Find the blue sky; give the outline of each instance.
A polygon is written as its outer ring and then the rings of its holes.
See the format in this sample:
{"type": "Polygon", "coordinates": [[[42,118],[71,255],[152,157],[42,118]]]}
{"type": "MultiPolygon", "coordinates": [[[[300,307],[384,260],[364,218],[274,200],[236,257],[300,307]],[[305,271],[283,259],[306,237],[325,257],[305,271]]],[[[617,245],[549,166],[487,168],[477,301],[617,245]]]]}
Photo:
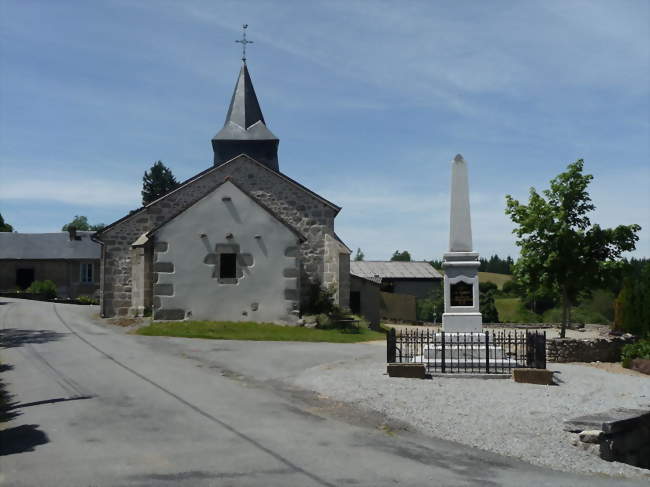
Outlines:
{"type": "Polygon", "coordinates": [[[408,249],[416,259],[440,258],[448,243],[450,160],[459,152],[469,163],[474,245],[481,254],[517,255],[511,224],[504,213],[506,193],[526,201],[530,186],[542,189],[571,162],[584,157],[586,171],[596,176],[590,190],[597,209],[593,220],[604,226],[637,223],[643,226],[636,256],[650,256],[650,64],[649,1],[409,1],[405,2],[203,1],[70,1],[0,0],[0,213],[20,232],[57,231],[76,214],[87,215],[91,223],[110,223],[140,204],[141,175],[159,158],[182,180],[212,165],[211,137],[221,128],[240,65],[240,24],[249,23],[248,65],[269,128],[280,138],[280,170],[343,208],[335,223],[338,234],[353,248],[361,247],[369,259],[388,259],[395,249],[408,249]]]}

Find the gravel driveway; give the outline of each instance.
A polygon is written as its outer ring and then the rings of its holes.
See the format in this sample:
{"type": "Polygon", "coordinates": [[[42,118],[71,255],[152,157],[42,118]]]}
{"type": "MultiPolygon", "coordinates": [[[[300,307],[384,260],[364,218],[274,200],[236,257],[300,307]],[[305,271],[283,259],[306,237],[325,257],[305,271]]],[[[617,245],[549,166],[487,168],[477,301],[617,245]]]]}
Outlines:
{"type": "Polygon", "coordinates": [[[571,364],[549,364],[549,369],[556,371],[557,386],[544,386],[514,383],[511,379],[491,379],[439,377],[428,380],[389,378],[386,374],[386,364],[376,358],[367,358],[344,361],[308,369],[294,380],[298,386],[311,389],[329,397],[379,411],[388,417],[409,423],[413,428],[428,434],[491,451],[519,458],[537,465],[551,467],[557,470],[628,477],[647,477],[650,481],[650,471],[615,462],[607,462],[570,444],[571,434],[562,430],[564,419],[617,407],[650,408],[650,377],[637,377],[612,373],[583,365],[571,364]]]}

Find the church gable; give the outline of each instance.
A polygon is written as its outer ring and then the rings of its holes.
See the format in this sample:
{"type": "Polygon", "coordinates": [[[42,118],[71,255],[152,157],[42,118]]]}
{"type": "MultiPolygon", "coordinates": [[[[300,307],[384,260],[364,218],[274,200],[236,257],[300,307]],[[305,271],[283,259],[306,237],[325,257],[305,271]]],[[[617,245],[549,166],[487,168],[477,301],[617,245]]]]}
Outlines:
{"type": "Polygon", "coordinates": [[[297,249],[302,239],[301,235],[231,181],[226,181],[200,200],[176,215],[148,235],[154,243],[153,309],[155,319],[202,319],[207,320],[293,322],[297,318],[298,300],[298,268],[297,249]]]}
{"type": "MultiPolygon", "coordinates": [[[[214,166],[187,180],[174,190],[106,227],[95,236],[102,243],[101,306],[102,316],[109,316],[146,313],[152,305],[152,279],[153,255],[146,234],[158,229],[164,230],[167,222],[175,225],[175,216],[182,218],[185,211],[194,210],[196,204],[209,195],[227,179],[274,216],[305,237],[294,253],[300,261],[299,276],[301,284],[293,294],[298,294],[297,300],[303,305],[309,303],[312,285],[335,286],[339,289],[337,296],[340,306],[347,306],[346,284],[348,280],[342,261],[346,259],[349,252],[334,233],[334,217],[341,211],[339,207],[280,172],[277,157],[278,139],[268,129],[253,87],[247,66],[243,63],[224,126],[212,140],[214,155],[214,166]]],[[[214,251],[212,257],[214,267],[222,265],[219,252],[214,251]]],[[[245,276],[247,266],[239,266],[235,271],[245,276]]],[[[241,253],[239,249],[227,247],[234,253],[241,253]]]]}

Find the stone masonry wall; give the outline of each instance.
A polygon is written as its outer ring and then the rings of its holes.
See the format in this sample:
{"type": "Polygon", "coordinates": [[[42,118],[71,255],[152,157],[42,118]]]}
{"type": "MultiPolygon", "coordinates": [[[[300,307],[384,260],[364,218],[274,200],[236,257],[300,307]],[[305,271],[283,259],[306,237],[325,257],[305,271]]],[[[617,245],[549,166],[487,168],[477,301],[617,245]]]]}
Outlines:
{"type": "Polygon", "coordinates": [[[333,236],[335,210],[304,190],[284,179],[279,175],[246,156],[240,156],[232,161],[209,171],[155,203],[101,233],[98,238],[103,241],[105,258],[103,279],[102,314],[107,317],[137,313],[132,304],[132,261],[131,244],[140,236],[162,223],[181,209],[189,206],[207,194],[218,184],[228,177],[299,230],[307,239],[298,250],[301,264],[301,303],[308,297],[308,287],[305,283],[318,281],[325,285],[329,283],[325,276],[325,235],[333,236]]]}
{"type": "Polygon", "coordinates": [[[627,344],[636,341],[632,335],[624,335],[620,337],[613,337],[590,339],[581,339],[559,338],[547,339],[546,349],[548,361],[564,363],[571,362],[616,362],[620,361],[622,347],[627,344]]]}

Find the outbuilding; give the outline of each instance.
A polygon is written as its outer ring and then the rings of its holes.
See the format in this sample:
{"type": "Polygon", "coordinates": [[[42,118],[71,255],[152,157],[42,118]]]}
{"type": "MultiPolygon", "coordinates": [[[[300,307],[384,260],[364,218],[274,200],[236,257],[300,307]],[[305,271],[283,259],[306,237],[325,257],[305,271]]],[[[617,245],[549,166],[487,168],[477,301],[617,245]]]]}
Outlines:
{"type": "Polygon", "coordinates": [[[0,291],[7,292],[26,289],[35,281],[51,280],[56,284],[58,297],[76,298],[80,296],[93,296],[99,288],[99,266],[101,246],[90,238],[94,232],[81,231],[71,228],[68,232],[46,233],[28,233],[0,232],[0,291]]]}

